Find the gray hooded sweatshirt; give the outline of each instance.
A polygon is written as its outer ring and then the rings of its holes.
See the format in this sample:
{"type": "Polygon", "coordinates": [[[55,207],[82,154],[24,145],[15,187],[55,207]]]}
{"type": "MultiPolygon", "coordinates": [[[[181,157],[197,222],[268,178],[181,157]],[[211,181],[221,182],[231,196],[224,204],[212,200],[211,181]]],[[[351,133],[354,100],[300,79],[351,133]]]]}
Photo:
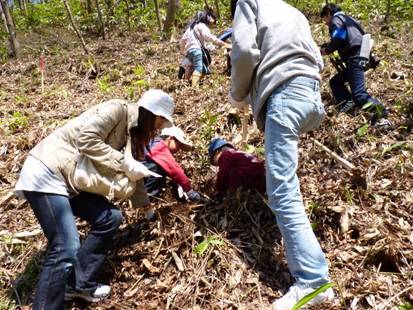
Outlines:
{"type": "Polygon", "coordinates": [[[239,0],[237,6],[233,22],[232,49],[231,55],[232,71],[232,77],[231,95],[236,101],[250,100],[255,120],[259,129],[264,130],[265,118],[266,111],[265,106],[266,101],[273,91],[292,78],[298,76],[304,76],[320,80],[319,72],[323,69],[323,63],[320,52],[312,37],[308,21],[301,12],[281,0],[239,0]]]}

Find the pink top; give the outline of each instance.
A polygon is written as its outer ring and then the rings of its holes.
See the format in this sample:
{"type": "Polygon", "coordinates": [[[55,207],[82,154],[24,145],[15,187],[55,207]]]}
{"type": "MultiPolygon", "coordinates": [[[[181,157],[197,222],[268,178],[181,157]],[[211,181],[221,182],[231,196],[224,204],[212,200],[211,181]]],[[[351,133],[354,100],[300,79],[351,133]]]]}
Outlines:
{"type": "Polygon", "coordinates": [[[205,42],[211,42],[219,46],[223,46],[225,43],[217,38],[216,36],[211,33],[209,29],[205,23],[197,23],[192,30],[189,26],[185,32],[180,42],[180,49],[181,53],[185,55],[187,51],[193,48],[201,48],[199,43],[197,39],[194,34],[194,30],[197,35],[200,42],[205,46],[205,42]]]}

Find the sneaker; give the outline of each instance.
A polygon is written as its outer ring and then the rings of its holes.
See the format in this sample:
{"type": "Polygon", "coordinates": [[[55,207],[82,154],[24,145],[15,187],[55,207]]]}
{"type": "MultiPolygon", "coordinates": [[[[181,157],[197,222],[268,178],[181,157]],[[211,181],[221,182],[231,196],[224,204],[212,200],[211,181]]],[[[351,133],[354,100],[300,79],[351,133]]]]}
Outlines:
{"type": "MultiPolygon", "coordinates": [[[[281,298],[275,301],[273,305],[274,310],[291,310],[295,304],[305,296],[313,292],[317,288],[306,287],[296,283],[290,287],[289,291],[281,298]]],[[[332,288],[329,289],[322,293],[318,295],[308,302],[306,305],[316,305],[321,304],[325,302],[330,302],[334,301],[335,297],[332,288]]]]}
{"type": "Polygon", "coordinates": [[[111,289],[110,285],[99,284],[94,292],[80,291],[70,290],[66,291],[65,296],[65,301],[69,301],[75,298],[79,298],[84,300],[88,302],[97,302],[109,296],[111,289]]]}
{"type": "Polygon", "coordinates": [[[392,126],[392,124],[389,120],[384,118],[382,118],[378,119],[378,120],[374,122],[373,127],[378,128],[388,128],[392,126]]]}
{"type": "Polygon", "coordinates": [[[344,100],[346,101],[342,101],[339,105],[338,111],[342,113],[345,113],[349,111],[353,108],[355,107],[355,105],[354,101],[350,100],[344,100]]]}

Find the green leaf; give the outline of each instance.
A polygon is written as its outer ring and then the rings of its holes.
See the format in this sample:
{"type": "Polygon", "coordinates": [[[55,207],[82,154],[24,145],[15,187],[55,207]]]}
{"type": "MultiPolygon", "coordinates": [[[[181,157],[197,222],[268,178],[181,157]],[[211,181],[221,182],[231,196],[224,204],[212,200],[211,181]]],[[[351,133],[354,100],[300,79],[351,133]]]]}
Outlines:
{"type": "Polygon", "coordinates": [[[250,153],[248,154],[253,154],[255,151],[255,147],[252,145],[251,144],[247,144],[245,147],[245,152],[250,153]]]}
{"type": "Polygon", "coordinates": [[[302,306],[306,304],[314,298],[320,294],[324,292],[335,285],[334,283],[327,283],[321,286],[317,289],[309,294],[305,296],[297,302],[291,310],[297,310],[301,308],[302,306]]]}
{"type": "Polygon", "coordinates": [[[406,142],[407,141],[401,141],[403,142],[398,142],[385,147],[382,152],[382,156],[389,152],[391,152],[393,150],[401,148],[406,142]]]}
{"type": "Polygon", "coordinates": [[[225,243],[222,240],[216,239],[213,237],[208,237],[208,240],[211,245],[222,245],[225,243]]]}
{"type": "Polygon", "coordinates": [[[196,246],[194,252],[199,255],[203,255],[203,253],[207,250],[210,245],[223,245],[224,243],[222,240],[218,239],[213,236],[209,236],[196,246]]]}
{"type": "Polygon", "coordinates": [[[207,249],[209,245],[208,239],[206,239],[201,242],[201,243],[196,246],[194,252],[195,250],[195,253],[199,255],[203,255],[203,254],[207,249]]]}
{"type": "Polygon", "coordinates": [[[368,131],[369,125],[367,122],[366,124],[365,124],[357,129],[356,135],[359,137],[365,136],[366,135],[368,131]]]}
{"type": "Polygon", "coordinates": [[[413,306],[409,303],[404,304],[398,306],[399,310],[413,310],[413,306]]]}
{"type": "Polygon", "coordinates": [[[366,110],[367,109],[373,105],[373,102],[369,101],[367,103],[362,106],[362,110],[366,110]]]}

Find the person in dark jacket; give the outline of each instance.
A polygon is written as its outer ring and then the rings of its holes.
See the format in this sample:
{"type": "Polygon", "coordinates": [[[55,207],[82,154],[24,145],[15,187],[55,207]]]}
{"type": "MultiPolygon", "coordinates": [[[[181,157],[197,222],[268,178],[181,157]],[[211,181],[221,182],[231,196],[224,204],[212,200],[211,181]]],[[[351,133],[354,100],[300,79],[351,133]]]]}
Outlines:
{"type": "Polygon", "coordinates": [[[145,179],[145,188],[150,197],[160,197],[166,185],[166,177],[170,178],[176,186],[176,190],[180,186],[188,200],[195,202],[201,200],[200,194],[193,189],[189,179],[180,165],[174,158],[174,154],[181,150],[188,151],[192,149],[192,145],[185,138],[183,131],[177,127],[172,127],[170,128],[165,128],[158,137],[154,138],[148,145],[145,151],[145,159],[143,163],[148,169],[160,175],[162,177],[157,177],[151,176],[145,179]]]}
{"type": "Polygon", "coordinates": [[[211,163],[219,167],[217,175],[216,186],[218,197],[221,197],[228,192],[232,192],[240,188],[249,189],[253,189],[264,195],[265,191],[265,171],[264,164],[258,157],[235,149],[234,146],[229,143],[225,140],[220,138],[216,138],[211,141],[208,150],[208,154],[211,160],[211,163]]]}
{"type": "MultiPolygon", "coordinates": [[[[218,36],[218,40],[219,39],[225,42],[231,39],[232,33],[233,32],[232,28],[227,28],[222,34],[218,36]]],[[[227,67],[225,71],[225,72],[229,77],[231,74],[231,64],[230,49],[227,48],[226,51],[226,57],[227,67]]]]}
{"type": "Polygon", "coordinates": [[[382,116],[387,116],[388,112],[379,100],[369,95],[366,90],[364,68],[361,57],[359,57],[364,31],[360,24],[354,19],[343,12],[340,7],[334,4],[326,4],[321,11],[320,15],[326,25],[328,25],[331,38],[329,43],[323,44],[320,51],[322,55],[333,54],[336,50],[345,66],[330,80],[330,86],[337,104],[339,112],[348,112],[356,107],[360,109],[368,103],[368,109],[375,112],[372,121],[374,123],[382,116]],[[347,81],[350,86],[350,92],[345,84],[347,81]]]}

